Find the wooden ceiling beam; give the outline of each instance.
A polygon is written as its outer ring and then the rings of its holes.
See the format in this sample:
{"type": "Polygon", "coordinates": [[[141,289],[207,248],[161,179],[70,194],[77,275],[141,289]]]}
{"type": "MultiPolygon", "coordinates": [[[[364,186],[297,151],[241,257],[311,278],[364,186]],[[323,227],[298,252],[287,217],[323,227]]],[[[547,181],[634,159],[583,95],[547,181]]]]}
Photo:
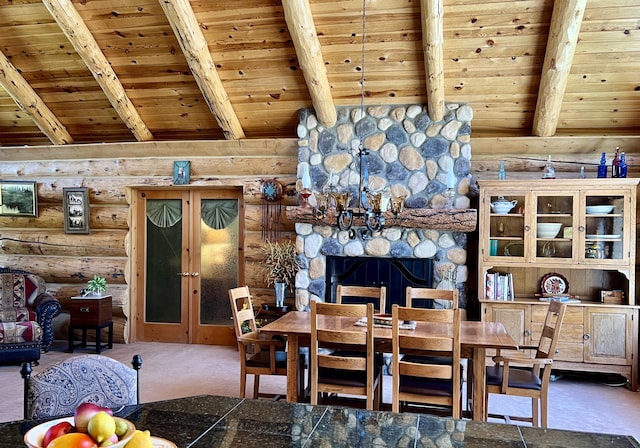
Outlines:
{"type": "Polygon", "coordinates": [[[44,4],[100,86],[120,118],[131,131],[138,141],[148,141],[153,140],[153,136],[129,98],[125,90],[93,36],[70,0],[41,0],[44,4]]]}
{"type": "Polygon", "coordinates": [[[64,126],[3,53],[0,51],[0,84],[13,99],[21,110],[30,116],[39,129],[46,135],[53,144],[60,145],[73,143],[73,139],[64,126]]]}
{"type": "Polygon", "coordinates": [[[337,119],[337,114],[331,91],[331,87],[329,82],[321,49],[321,45],[317,35],[309,0],[282,0],[285,19],[288,29],[293,41],[297,57],[319,122],[328,127],[333,126],[337,119]]]}
{"type": "Polygon", "coordinates": [[[421,0],[422,44],[426,77],[427,105],[429,117],[434,121],[441,121],[444,117],[444,110],[445,102],[444,87],[445,83],[444,75],[443,44],[444,40],[443,29],[443,0],[421,0]]]}
{"type": "Polygon", "coordinates": [[[192,8],[188,0],[158,0],[174,32],[197,84],[209,108],[215,117],[224,134],[226,139],[236,140],[245,138],[245,133],[235,112],[217,71],[215,63],[208,48],[208,44],[201,30],[192,8]]]}
{"type": "Polygon", "coordinates": [[[577,45],[581,24],[588,0],[566,0],[564,1],[556,1],[554,5],[538,94],[533,124],[533,135],[547,137],[555,134],[558,123],[564,95],[577,45]]]}

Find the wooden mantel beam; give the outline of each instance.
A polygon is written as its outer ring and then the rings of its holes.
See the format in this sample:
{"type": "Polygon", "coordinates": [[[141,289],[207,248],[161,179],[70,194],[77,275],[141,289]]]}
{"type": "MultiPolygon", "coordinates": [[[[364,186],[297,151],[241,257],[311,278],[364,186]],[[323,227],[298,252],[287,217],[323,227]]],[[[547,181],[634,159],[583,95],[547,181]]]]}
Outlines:
{"type": "Polygon", "coordinates": [[[443,0],[421,0],[422,34],[423,55],[426,77],[427,103],[429,117],[434,121],[441,121],[444,117],[445,96],[444,93],[444,79],[443,44],[444,40],[443,29],[443,0]]]}
{"type": "Polygon", "coordinates": [[[554,5],[538,94],[537,102],[532,131],[534,135],[545,137],[554,135],[556,131],[563,99],[569,76],[578,40],[580,28],[586,6],[588,0],[564,0],[555,2],[554,5]]]}
{"type": "Polygon", "coordinates": [[[22,110],[31,117],[34,122],[38,127],[50,140],[53,144],[60,145],[73,143],[73,139],[64,126],[3,53],[0,51],[0,84],[22,110]]]}
{"type": "Polygon", "coordinates": [[[286,23],[294,44],[295,51],[307,85],[318,120],[325,126],[330,127],[334,125],[337,119],[337,114],[331,93],[331,88],[327,75],[324,61],[321,51],[321,45],[317,35],[312,13],[308,0],[282,0],[283,9],[286,23]]]}
{"type": "Polygon", "coordinates": [[[80,15],[75,8],[71,0],[41,0],[48,10],[94,77],[120,118],[131,131],[138,141],[153,141],[153,136],[132,103],[114,71],[80,15]]]}
{"type": "Polygon", "coordinates": [[[232,140],[245,139],[245,134],[237,115],[231,103],[217,71],[216,66],[204,36],[193,11],[189,0],[158,0],[170,24],[179,43],[198,86],[210,110],[215,117],[224,134],[226,139],[232,140]]]}
{"type": "MultiPolygon", "coordinates": [[[[385,212],[386,227],[395,227],[463,232],[474,232],[477,225],[477,209],[432,209],[422,208],[420,209],[404,209],[397,217],[390,211],[385,212]]],[[[320,219],[314,216],[312,209],[298,206],[286,206],[286,215],[289,221],[308,224],[336,226],[336,214],[335,209],[328,210],[324,218],[320,219]]],[[[354,218],[353,226],[365,226],[363,218],[354,218]]]]}

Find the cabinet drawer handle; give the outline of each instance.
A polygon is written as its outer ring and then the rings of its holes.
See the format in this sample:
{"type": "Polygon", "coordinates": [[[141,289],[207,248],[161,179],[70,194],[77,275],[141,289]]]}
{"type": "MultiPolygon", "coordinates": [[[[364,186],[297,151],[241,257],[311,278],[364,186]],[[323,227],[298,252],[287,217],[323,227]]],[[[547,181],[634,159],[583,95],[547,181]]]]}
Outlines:
{"type": "Polygon", "coordinates": [[[581,224],[578,228],[578,229],[580,232],[584,232],[585,231],[585,227],[582,225],[581,224]]]}
{"type": "Polygon", "coordinates": [[[589,334],[585,334],[583,337],[584,340],[588,340],[590,339],[590,335],[589,334]]]}
{"type": "Polygon", "coordinates": [[[529,225],[525,225],[524,228],[525,231],[530,231],[531,227],[529,225]]]}
{"type": "Polygon", "coordinates": [[[529,335],[530,337],[531,333],[529,330],[525,330],[524,333],[524,335],[528,337],[529,335]]]}
{"type": "Polygon", "coordinates": [[[79,311],[82,313],[89,313],[90,311],[90,307],[80,307],[79,311]]]}

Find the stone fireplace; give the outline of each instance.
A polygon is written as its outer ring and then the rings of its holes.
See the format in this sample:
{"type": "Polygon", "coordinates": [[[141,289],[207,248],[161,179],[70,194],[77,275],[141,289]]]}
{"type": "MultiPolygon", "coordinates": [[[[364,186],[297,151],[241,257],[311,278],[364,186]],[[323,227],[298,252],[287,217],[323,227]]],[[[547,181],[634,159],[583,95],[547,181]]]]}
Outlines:
{"type": "MultiPolygon", "coordinates": [[[[327,289],[327,257],[367,257],[401,259],[428,259],[432,270],[430,288],[459,289],[460,307],[466,307],[467,255],[467,233],[445,225],[406,225],[416,221],[413,215],[422,215],[426,211],[447,214],[453,210],[469,209],[469,197],[471,147],[470,143],[472,111],[467,104],[449,104],[443,121],[433,122],[422,105],[395,106],[339,107],[337,123],[330,128],[319,124],[312,109],[304,109],[299,113],[298,185],[305,171],[310,174],[313,192],[321,192],[331,188],[352,192],[352,206],[357,207],[360,181],[359,160],[352,149],[358,137],[369,151],[365,160],[368,169],[370,190],[386,193],[392,197],[405,196],[405,210],[400,217],[389,216],[383,230],[374,233],[341,231],[329,215],[324,219],[310,217],[312,212],[293,207],[287,207],[287,216],[295,221],[296,245],[302,267],[296,278],[296,307],[301,310],[308,309],[310,300],[327,301],[332,295],[327,289]],[[309,218],[300,219],[301,213],[308,213],[309,218]]],[[[393,291],[388,296],[404,295],[403,291],[393,291]]],[[[315,205],[313,195],[309,201],[315,205]]]]}

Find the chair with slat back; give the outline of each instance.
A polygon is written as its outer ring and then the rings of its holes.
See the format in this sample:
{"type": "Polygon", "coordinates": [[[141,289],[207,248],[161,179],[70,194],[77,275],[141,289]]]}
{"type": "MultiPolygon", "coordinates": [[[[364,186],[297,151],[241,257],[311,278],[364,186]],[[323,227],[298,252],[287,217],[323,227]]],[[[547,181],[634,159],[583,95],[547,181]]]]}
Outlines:
{"type": "Polygon", "coordinates": [[[458,289],[449,290],[428,288],[424,288],[406,287],[405,307],[414,307],[425,308],[424,303],[429,300],[434,301],[434,308],[457,309],[458,307],[458,289]]]}
{"type": "Polygon", "coordinates": [[[546,429],[548,420],[548,391],[552,365],[567,305],[556,301],[551,301],[542,330],[539,344],[535,346],[520,346],[519,349],[524,350],[533,349],[536,353],[534,358],[530,359],[515,355],[507,357],[499,353],[493,358],[495,365],[486,367],[486,389],[484,416],[485,421],[489,416],[503,418],[508,422],[512,420],[531,422],[534,427],[541,426],[546,429]],[[488,402],[489,394],[502,394],[528,397],[532,399],[532,417],[488,414],[488,402]]]}
{"type": "MultiPolygon", "coordinates": [[[[405,306],[411,308],[428,308],[430,304],[435,309],[459,309],[458,298],[458,289],[451,290],[427,288],[406,287],[406,301],[405,306]]],[[[471,373],[471,364],[464,362],[460,364],[464,383],[464,375],[466,365],[469,377],[471,373]]],[[[466,310],[461,309],[461,319],[466,321],[466,310]]]]}
{"type": "Polygon", "coordinates": [[[461,354],[460,333],[461,309],[436,310],[432,309],[403,307],[392,305],[392,347],[393,367],[392,412],[399,412],[410,404],[418,404],[424,411],[427,407],[450,408],[452,417],[457,419],[461,417],[462,402],[460,352],[461,354]],[[425,322],[443,326],[446,337],[436,335],[424,337],[414,336],[411,331],[400,331],[400,324],[406,321],[425,322]]]}
{"type": "Polygon", "coordinates": [[[366,396],[366,410],[378,409],[381,396],[381,370],[375,354],[373,327],[373,304],[334,304],[311,301],[311,346],[310,350],[311,368],[311,404],[318,404],[318,393],[329,393],[366,396]],[[340,317],[353,318],[354,322],[363,317],[367,318],[366,332],[355,327],[347,328],[329,323],[340,317]],[[327,347],[333,350],[321,350],[327,347]]]}
{"type": "Polygon", "coordinates": [[[338,285],[336,292],[336,304],[349,303],[373,303],[375,312],[386,313],[386,287],[363,286],[338,285]]]}
{"type": "Polygon", "coordinates": [[[278,398],[277,394],[259,393],[260,375],[274,375],[287,376],[286,350],[283,341],[274,339],[269,336],[261,335],[256,323],[250,291],[247,286],[229,289],[229,296],[240,357],[240,366],[241,370],[240,381],[240,397],[244,398],[246,394],[247,375],[254,375],[253,398],[265,397],[270,398],[278,398]]]}

